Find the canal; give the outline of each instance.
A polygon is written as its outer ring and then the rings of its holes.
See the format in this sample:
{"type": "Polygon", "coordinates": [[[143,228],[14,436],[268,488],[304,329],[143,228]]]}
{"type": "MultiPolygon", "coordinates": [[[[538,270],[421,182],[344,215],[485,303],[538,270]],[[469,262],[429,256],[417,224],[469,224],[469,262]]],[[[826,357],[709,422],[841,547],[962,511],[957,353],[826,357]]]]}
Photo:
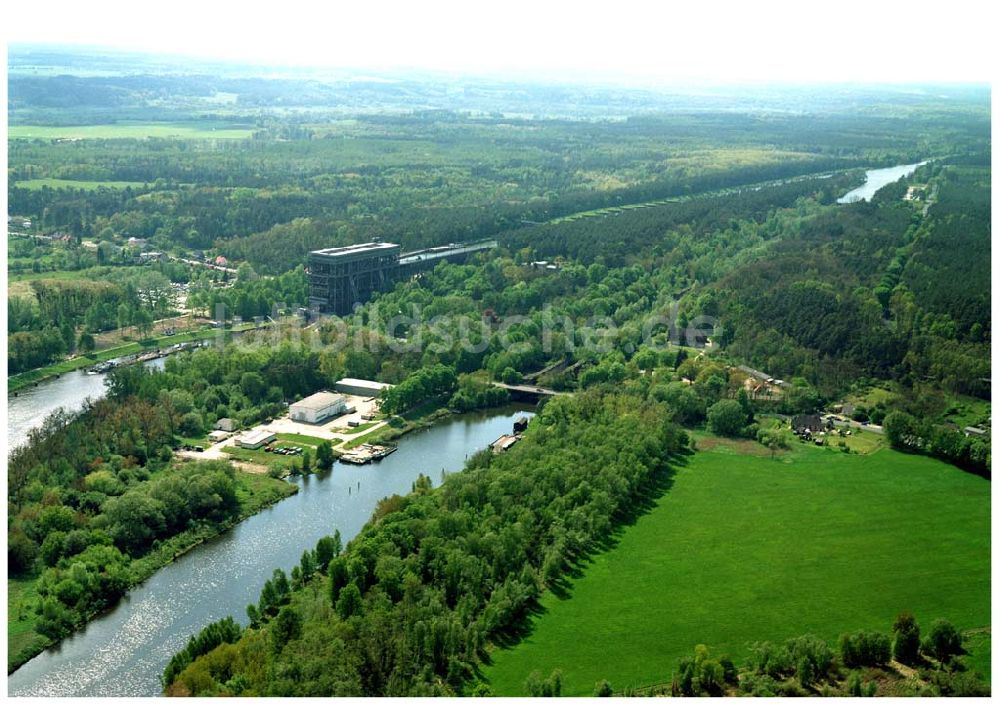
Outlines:
{"type": "Polygon", "coordinates": [[[10,696],[153,696],[161,694],[159,677],[171,656],[201,627],[230,614],[246,625],[245,605],[257,601],[261,587],[277,566],[289,573],[305,549],[312,549],[320,537],[339,529],[345,542],[358,533],[382,496],[407,493],[420,473],[430,476],[437,486],[444,471],[460,471],[467,457],[510,430],[515,417],[532,414],[529,406],[513,405],[500,409],[451,417],[432,427],[401,437],[398,451],[376,464],[359,466],[337,464],[326,473],[296,479],[299,492],[235,526],[232,530],[194,549],[159,571],[127,595],[115,608],[92,622],[83,630],[25,664],[7,679],[10,696]]]}
{"type": "Polygon", "coordinates": [[[924,161],[919,163],[871,170],[866,171],[866,182],[861,186],[852,190],[839,199],[837,203],[844,204],[860,201],[870,201],[876,192],[885,186],[895,182],[914,173],[917,168],[928,162],[924,161]]]}

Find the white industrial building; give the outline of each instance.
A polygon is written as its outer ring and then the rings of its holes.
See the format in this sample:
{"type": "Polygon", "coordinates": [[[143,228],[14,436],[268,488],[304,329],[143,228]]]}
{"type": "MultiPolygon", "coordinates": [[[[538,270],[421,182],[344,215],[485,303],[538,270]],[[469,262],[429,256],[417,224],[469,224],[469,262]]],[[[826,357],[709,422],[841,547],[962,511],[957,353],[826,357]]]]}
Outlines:
{"type": "Polygon", "coordinates": [[[335,386],[336,391],[345,394],[367,398],[379,396],[382,390],[392,385],[373,381],[350,378],[345,378],[338,381],[335,386]]]}
{"type": "Polygon", "coordinates": [[[266,444],[276,439],[276,433],[265,430],[252,430],[238,437],[236,441],[236,446],[247,449],[257,449],[266,444]]]}
{"type": "Polygon", "coordinates": [[[341,395],[323,391],[307,397],[290,405],[289,416],[293,421],[312,423],[319,423],[327,419],[344,413],[348,411],[346,399],[341,395]]]}

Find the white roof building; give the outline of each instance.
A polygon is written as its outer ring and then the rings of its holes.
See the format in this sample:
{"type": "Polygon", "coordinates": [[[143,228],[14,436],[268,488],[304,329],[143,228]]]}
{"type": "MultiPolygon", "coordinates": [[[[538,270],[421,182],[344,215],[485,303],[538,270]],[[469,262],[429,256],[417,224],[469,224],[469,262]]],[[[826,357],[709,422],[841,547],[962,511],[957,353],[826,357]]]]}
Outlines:
{"type": "Polygon", "coordinates": [[[236,443],[240,447],[250,449],[256,449],[276,438],[276,433],[265,430],[252,430],[238,437],[236,443]]]}
{"type": "Polygon", "coordinates": [[[378,396],[383,389],[391,387],[391,385],[374,381],[351,378],[343,378],[336,383],[335,388],[338,392],[355,396],[370,397],[378,396]]]}
{"type": "Polygon", "coordinates": [[[342,414],[347,411],[347,403],[343,395],[322,391],[289,405],[289,417],[295,421],[311,423],[318,423],[330,417],[342,414]]]}

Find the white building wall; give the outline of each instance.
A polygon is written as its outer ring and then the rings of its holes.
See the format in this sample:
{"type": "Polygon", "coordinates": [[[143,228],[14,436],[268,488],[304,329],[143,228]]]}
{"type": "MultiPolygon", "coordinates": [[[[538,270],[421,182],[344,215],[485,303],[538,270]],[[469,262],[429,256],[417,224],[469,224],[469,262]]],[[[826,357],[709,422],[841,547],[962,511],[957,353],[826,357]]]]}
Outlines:
{"type": "Polygon", "coordinates": [[[290,409],[290,416],[292,420],[316,424],[346,411],[346,403],[342,401],[330,405],[322,409],[302,408],[297,408],[293,405],[290,409]]]}

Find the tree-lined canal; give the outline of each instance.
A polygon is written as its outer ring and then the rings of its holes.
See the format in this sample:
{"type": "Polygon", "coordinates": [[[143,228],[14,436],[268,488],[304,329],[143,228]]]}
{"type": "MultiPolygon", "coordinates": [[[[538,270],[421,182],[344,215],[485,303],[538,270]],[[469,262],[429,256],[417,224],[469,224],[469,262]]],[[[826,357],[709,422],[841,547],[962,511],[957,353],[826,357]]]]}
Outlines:
{"type": "Polygon", "coordinates": [[[297,479],[301,491],[237,525],[231,530],[184,555],[125,596],[117,606],[74,635],[25,664],[7,679],[11,696],[151,696],[160,694],[159,677],[170,657],[186,643],[188,637],[209,623],[230,615],[246,624],[245,605],[257,601],[261,587],[277,566],[289,573],[305,549],[312,549],[320,537],[339,529],[345,541],[357,535],[380,499],[393,493],[406,494],[421,472],[439,485],[443,471],[460,471],[467,457],[510,430],[516,416],[531,415],[528,407],[511,405],[501,409],[452,417],[428,429],[416,431],[401,438],[399,450],[377,464],[358,466],[336,464],[330,472],[297,479]]]}
{"type": "Polygon", "coordinates": [[[838,199],[837,203],[844,204],[860,201],[870,201],[876,192],[885,186],[895,182],[914,173],[917,168],[928,162],[924,161],[919,163],[871,170],[866,171],[866,182],[861,186],[850,191],[842,197],[838,199]]]}

